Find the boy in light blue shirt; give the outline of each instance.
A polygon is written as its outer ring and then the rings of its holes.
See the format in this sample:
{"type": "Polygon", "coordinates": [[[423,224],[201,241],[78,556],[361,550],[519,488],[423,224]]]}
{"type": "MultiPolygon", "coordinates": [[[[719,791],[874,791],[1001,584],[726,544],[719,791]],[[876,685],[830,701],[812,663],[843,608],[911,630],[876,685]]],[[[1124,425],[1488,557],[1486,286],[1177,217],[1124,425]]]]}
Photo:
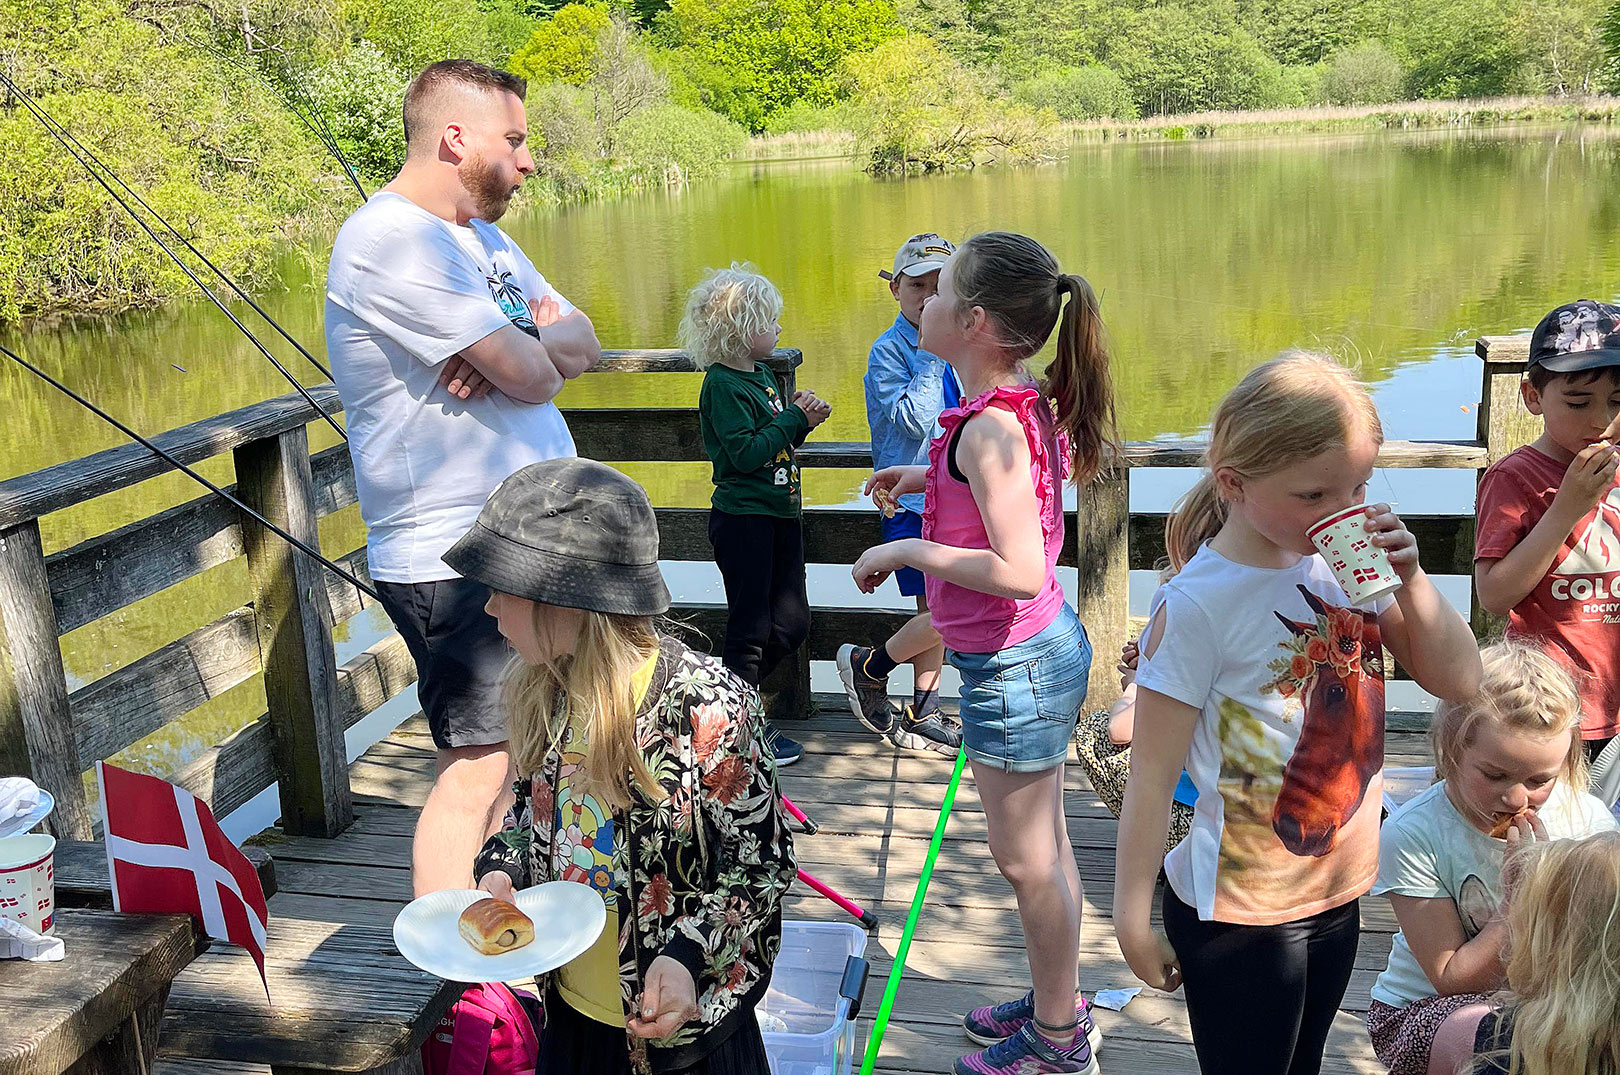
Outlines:
{"type": "MultiPolygon", "coordinates": [[[[955,246],[935,233],[922,233],[909,238],[896,254],[892,272],[880,272],[901,309],[894,324],[872,344],[864,381],[874,469],[903,464],[925,464],[940,412],[961,403],[961,391],[954,372],[945,362],[919,348],[919,325],[923,302],[936,293],[939,273],[955,246]]],[[[866,727],[904,747],[928,749],[954,756],[960,744],[960,731],[946,722],[939,710],[939,680],[944,654],[941,640],[932,627],[925,602],[923,575],[914,569],[902,568],[893,575],[902,595],[915,597],[919,612],[879,648],[843,645],[836,656],[839,672],[855,715],[866,727]],[[897,665],[910,660],[914,670],[914,703],[897,711],[888,697],[887,678],[897,665]]],[[[918,493],[899,496],[897,511],[882,518],[882,539],[885,543],[907,537],[920,537],[925,495],[918,493]]]]}

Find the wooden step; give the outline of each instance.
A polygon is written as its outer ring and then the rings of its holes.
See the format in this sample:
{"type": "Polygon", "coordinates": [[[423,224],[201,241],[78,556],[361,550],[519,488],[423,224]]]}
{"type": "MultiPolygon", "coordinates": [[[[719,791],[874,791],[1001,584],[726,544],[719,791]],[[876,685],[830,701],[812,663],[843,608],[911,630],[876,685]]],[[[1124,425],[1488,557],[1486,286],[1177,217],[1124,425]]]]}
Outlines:
{"type": "Polygon", "coordinates": [[[271,1069],[268,1065],[241,1061],[160,1057],[150,1069],[150,1075],[271,1075],[271,1069]]]}

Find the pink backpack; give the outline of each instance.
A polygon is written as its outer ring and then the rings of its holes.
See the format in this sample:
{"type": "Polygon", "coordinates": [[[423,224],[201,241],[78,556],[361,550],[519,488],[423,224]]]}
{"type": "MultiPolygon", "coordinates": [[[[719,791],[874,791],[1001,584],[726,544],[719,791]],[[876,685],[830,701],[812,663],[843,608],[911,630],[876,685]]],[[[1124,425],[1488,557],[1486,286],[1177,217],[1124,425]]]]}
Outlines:
{"type": "Polygon", "coordinates": [[[433,1029],[420,1051],[425,1075],[535,1075],[539,1044],[534,1022],[524,1001],[531,1003],[538,1015],[538,1002],[529,994],[518,994],[499,982],[470,986],[433,1029]]]}

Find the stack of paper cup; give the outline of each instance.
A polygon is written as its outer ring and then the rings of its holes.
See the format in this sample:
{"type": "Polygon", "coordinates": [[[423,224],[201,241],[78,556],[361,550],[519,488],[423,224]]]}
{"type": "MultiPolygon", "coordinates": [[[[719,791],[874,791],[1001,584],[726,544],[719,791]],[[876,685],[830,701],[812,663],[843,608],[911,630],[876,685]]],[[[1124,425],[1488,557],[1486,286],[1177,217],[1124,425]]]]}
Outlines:
{"type": "Polygon", "coordinates": [[[1313,524],[1307,531],[1307,536],[1317,548],[1353,604],[1364,605],[1399,588],[1402,584],[1382,548],[1373,542],[1373,536],[1365,528],[1367,504],[1360,504],[1337,512],[1313,524]]]}
{"type": "Polygon", "coordinates": [[[28,834],[0,839],[0,917],[13,919],[39,934],[50,935],[54,926],[54,878],[53,874],[54,838],[44,834],[28,834]]]}

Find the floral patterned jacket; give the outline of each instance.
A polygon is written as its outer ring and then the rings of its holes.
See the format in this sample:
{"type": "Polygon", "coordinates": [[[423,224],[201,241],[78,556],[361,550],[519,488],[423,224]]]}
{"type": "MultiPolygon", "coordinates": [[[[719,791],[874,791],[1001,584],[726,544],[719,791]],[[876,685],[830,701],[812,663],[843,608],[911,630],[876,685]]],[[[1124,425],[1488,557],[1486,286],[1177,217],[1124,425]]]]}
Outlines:
{"type": "MultiPolygon", "coordinates": [[[[772,753],[766,745],[759,695],[716,660],[663,636],[653,677],[636,721],[637,745],[668,798],[655,807],[638,791],[627,815],[614,818],[620,838],[612,851],[618,913],[621,996],[631,1011],[651,961],[663,954],[688,968],[696,985],[698,1017],[667,1038],[649,1041],[627,1035],[635,1072],[643,1075],[691,1066],[731,1035],[752,1012],[767,988],[781,940],[780,900],[796,877],[796,860],[780,802],[772,753]]],[[[517,801],[503,831],[490,838],[475,860],[475,878],[500,869],[520,888],[553,880],[554,801],[563,743],[559,742],[546,757],[539,772],[515,782],[517,801]]],[[[543,999],[550,989],[550,974],[537,980],[543,999]]]]}

